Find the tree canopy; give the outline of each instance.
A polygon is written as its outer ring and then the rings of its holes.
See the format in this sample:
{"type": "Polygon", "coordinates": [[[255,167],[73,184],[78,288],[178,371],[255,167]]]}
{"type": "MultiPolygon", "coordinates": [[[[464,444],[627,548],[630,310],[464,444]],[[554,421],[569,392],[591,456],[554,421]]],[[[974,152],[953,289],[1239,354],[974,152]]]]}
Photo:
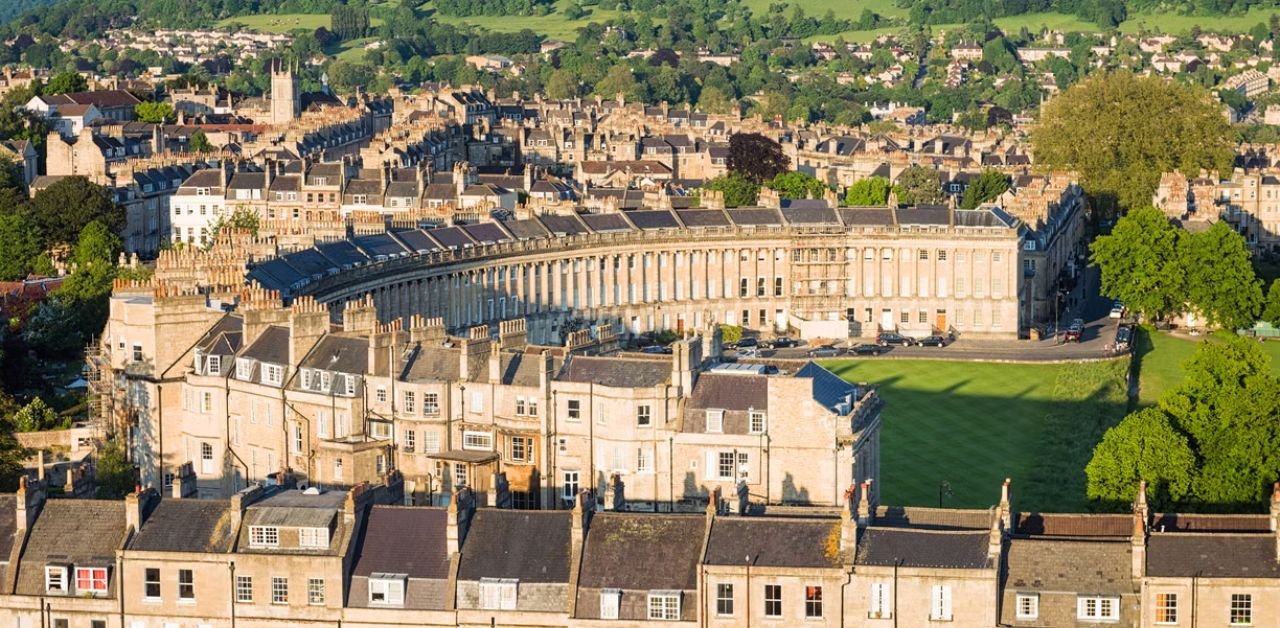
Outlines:
{"type": "Polygon", "coordinates": [[[1129,309],[1142,316],[1159,319],[1175,311],[1183,305],[1185,279],[1180,269],[1179,244],[1180,230],[1168,221],[1161,211],[1153,207],[1144,207],[1133,211],[1119,220],[1110,234],[1098,237],[1091,246],[1091,263],[1101,269],[1101,293],[1111,298],[1121,300],[1129,309]]]}
{"type": "Polygon", "coordinates": [[[781,198],[786,199],[803,199],[810,198],[821,199],[830,188],[827,184],[810,175],[800,172],[792,171],[778,174],[765,185],[771,189],[778,191],[781,198]]]}
{"type": "Polygon", "coordinates": [[[86,79],[77,72],[68,71],[64,71],[52,76],[45,85],[43,89],[43,94],[50,95],[87,91],[88,87],[86,79]]]}
{"type": "Polygon", "coordinates": [[[778,143],[758,133],[737,133],[730,137],[727,165],[730,172],[739,173],[757,184],[767,181],[788,170],[789,160],[778,143]]]}
{"type": "Polygon", "coordinates": [[[135,115],[139,122],[143,122],[156,124],[160,123],[171,122],[176,117],[173,106],[168,103],[162,102],[143,102],[135,105],[135,115]]]}
{"type": "Polygon", "coordinates": [[[909,205],[938,204],[945,202],[945,195],[942,189],[938,171],[934,169],[918,165],[913,165],[903,170],[894,189],[900,203],[909,205]]]}
{"type": "Polygon", "coordinates": [[[712,179],[705,185],[703,189],[721,192],[724,196],[724,202],[727,207],[753,206],[757,203],[760,186],[743,174],[735,172],[730,173],[712,179]]]}
{"type": "Polygon", "coordinates": [[[1231,129],[1214,99],[1205,89],[1155,77],[1138,76],[1125,70],[1094,75],[1068,89],[1044,105],[1039,124],[1031,131],[1031,143],[1038,163],[1046,168],[1077,171],[1085,191],[1102,203],[1117,203],[1119,208],[1130,209],[1149,204],[1162,174],[1175,169],[1192,178],[1202,169],[1229,172],[1234,150],[1231,129]]]}
{"type": "Polygon", "coordinates": [[[1101,268],[1103,294],[1123,302],[1133,311],[1145,317],[1160,319],[1170,314],[1193,310],[1203,316],[1207,325],[1237,329],[1251,325],[1263,308],[1262,284],[1256,277],[1249,252],[1242,237],[1226,224],[1220,222],[1203,232],[1189,233],[1173,225],[1159,209],[1144,206],[1119,219],[1111,233],[1097,238],[1091,246],[1092,264],[1101,268]]]}
{"type": "Polygon", "coordinates": [[[985,202],[993,200],[1009,189],[1009,179],[1005,174],[993,169],[984,169],[966,188],[959,207],[972,209],[985,202]]]}
{"type": "Polygon", "coordinates": [[[1104,436],[1087,468],[1089,498],[1113,503],[1131,498],[1139,478],[1161,488],[1164,505],[1193,510],[1235,510],[1260,506],[1269,494],[1270,483],[1280,474],[1280,379],[1273,373],[1269,357],[1257,343],[1237,337],[1204,341],[1183,365],[1184,382],[1161,397],[1156,405],[1131,414],[1104,436]]]}
{"type": "Polygon", "coordinates": [[[847,189],[845,197],[845,204],[851,206],[882,206],[886,204],[890,187],[889,181],[882,177],[870,177],[857,181],[847,189]]]}
{"type": "Polygon", "coordinates": [[[69,176],[54,183],[36,194],[29,204],[29,218],[40,230],[49,245],[75,242],[81,230],[92,221],[96,220],[113,232],[119,232],[125,225],[125,209],[115,203],[106,189],[81,176],[69,176]]]}

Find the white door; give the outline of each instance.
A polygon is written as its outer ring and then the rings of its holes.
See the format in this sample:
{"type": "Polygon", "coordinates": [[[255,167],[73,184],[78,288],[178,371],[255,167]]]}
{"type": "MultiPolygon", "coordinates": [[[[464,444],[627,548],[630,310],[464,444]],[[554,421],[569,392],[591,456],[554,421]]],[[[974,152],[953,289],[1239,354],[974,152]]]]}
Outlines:
{"type": "Polygon", "coordinates": [[[895,329],[892,310],[888,309],[882,309],[880,325],[883,330],[890,330],[895,329]]]}

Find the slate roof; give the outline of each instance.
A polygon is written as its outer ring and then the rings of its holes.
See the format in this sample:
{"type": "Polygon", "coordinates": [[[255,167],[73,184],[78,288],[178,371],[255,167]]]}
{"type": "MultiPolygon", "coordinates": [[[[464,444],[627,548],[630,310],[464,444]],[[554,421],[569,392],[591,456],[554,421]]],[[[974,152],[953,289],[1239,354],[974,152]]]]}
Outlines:
{"type": "Polygon", "coordinates": [[[1132,566],[1132,550],[1128,540],[1110,541],[1085,540],[1030,539],[1015,538],[1011,540],[1006,551],[1006,586],[1023,591],[1079,592],[1093,594],[1129,594],[1134,592],[1134,583],[1131,576],[1132,566]]]}
{"type": "Polygon", "coordinates": [[[506,221],[504,224],[507,228],[516,238],[524,240],[525,239],[546,238],[548,234],[547,230],[537,220],[531,219],[521,220],[506,221]]]}
{"type": "Polygon", "coordinates": [[[887,208],[858,207],[860,208],[839,208],[839,215],[846,226],[890,226],[894,224],[894,210],[887,208]]]}
{"type": "Polygon", "coordinates": [[[573,235],[587,233],[586,229],[583,225],[576,217],[571,216],[555,215],[549,214],[538,217],[549,232],[556,234],[573,235]]]}
{"type": "Polygon", "coordinates": [[[643,230],[670,229],[680,227],[671,211],[665,210],[654,210],[652,211],[634,211],[628,213],[628,218],[639,228],[643,230]]]}
{"type": "Polygon", "coordinates": [[[590,214],[581,216],[584,223],[594,231],[599,233],[608,232],[633,231],[633,228],[622,214],[618,213],[608,213],[606,214],[590,214]]]}
{"type": "Polygon", "coordinates": [[[945,206],[919,206],[908,208],[896,208],[896,220],[899,225],[946,226],[950,224],[950,216],[953,212],[945,206]]]}
{"type": "Polygon", "coordinates": [[[769,405],[768,384],[768,376],[751,374],[730,374],[710,372],[703,374],[698,378],[688,403],[690,407],[744,410],[751,408],[759,410],[767,410],[769,405]]]}
{"type": "Polygon", "coordinates": [[[1156,533],[1148,537],[1147,554],[1147,575],[1157,577],[1266,578],[1280,578],[1280,561],[1276,560],[1276,536],[1272,534],[1236,534],[1156,533]]]}
{"type": "Polygon", "coordinates": [[[213,355],[234,355],[241,347],[243,320],[241,316],[233,316],[228,314],[219,319],[202,337],[196,345],[200,350],[213,355]]]}
{"type": "Polygon", "coordinates": [[[460,349],[456,347],[430,346],[423,346],[418,349],[411,358],[407,373],[404,377],[405,381],[413,382],[418,381],[456,381],[460,376],[460,349]]]}
{"type": "Polygon", "coordinates": [[[1151,527],[1154,531],[1167,532],[1233,532],[1242,533],[1270,531],[1270,519],[1268,515],[1238,515],[1161,513],[1154,516],[1151,527]]]}
{"type": "Polygon", "coordinates": [[[367,374],[369,360],[368,353],[369,341],[367,337],[352,337],[326,334],[301,363],[300,367],[350,374],[367,374]]]}
{"type": "Polygon", "coordinates": [[[858,542],[856,563],[861,565],[950,568],[969,569],[988,568],[988,531],[937,531],[891,528],[870,527],[864,530],[858,542]]]}
{"type": "MultiPolygon", "coordinates": [[[[11,552],[16,535],[16,497],[12,494],[0,495],[0,554],[6,561],[11,552]]],[[[0,568],[0,575],[4,575],[4,570],[0,568]]]]}
{"type": "MultiPolygon", "coordinates": [[[[72,565],[113,567],[115,563],[115,551],[122,546],[127,531],[124,501],[72,499],[47,500],[30,531],[18,568],[15,594],[40,595],[45,594],[44,568],[49,563],[68,563],[72,565]]],[[[110,570],[109,592],[114,596],[117,578],[110,570]]]]}
{"type": "Polygon", "coordinates": [[[353,551],[352,576],[367,576],[373,573],[405,573],[411,578],[436,579],[448,579],[449,559],[446,542],[447,512],[442,508],[407,507],[375,505],[370,509],[353,551]]]}
{"type": "Polygon", "coordinates": [[[693,590],[697,588],[697,572],[706,524],[704,515],[686,515],[604,512],[594,516],[587,533],[579,586],[586,588],[614,588],[630,590],[693,590]]]}
{"type": "Polygon", "coordinates": [[[858,387],[844,380],[830,371],[814,362],[810,361],[795,373],[794,377],[812,379],[811,395],[813,399],[830,410],[834,410],[837,404],[841,403],[847,395],[852,395],[855,402],[861,397],[858,387]]]}
{"type": "Polygon", "coordinates": [[[569,575],[571,513],[566,511],[535,511],[482,509],[475,512],[462,551],[458,579],[474,581],[483,578],[514,578],[522,582],[567,583],[569,575]]]}
{"type": "Polygon", "coordinates": [[[289,360],[290,330],[286,327],[270,325],[260,335],[245,351],[241,356],[272,364],[286,364],[289,360]]]}
{"type": "Polygon", "coordinates": [[[835,211],[827,206],[824,200],[791,201],[781,212],[789,224],[841,224],[835,211]]]}
{"type": "Polygon", "coordinates": [[[949,530],[989,530],[992,519],[991,510],[959,509],[944,509],[916,507],[878,506],[874,522],[875,527],[908,527],[916,529],[949,530]]]}
{"type": "Polygon", "coordinates": [[[138,534],[131,542],[130,549],[141,551],[174,552],[225,553],[230,551],[236,532],[231,526],[230,502],[223,500],[183,499],[163,499],[146,520],[138,534]]]}
{"type": "Polygon", "coordinates": [[[1061,514],[1017,513],[1013,523],[1015,532],[1022,535],[1053,536],[1108,537],[1129,537],[1133,529],[1133,514],[1061,514]]]}
{"type": "Polygon", "coordinates": [[[840,555],[828,555],[828,548],[837,547],[841,524],[839,519],[795,519],[760,517],[718,517],[714,520],[706,552],[706,563],[714,565],[743,565],[747,556],[752,556],[751,566],[832,568],[840,565],[840,555]],[[837,540],[834,547],[830,543],[833,534],[837,540]]]}
{"type": "Polygon", "coordinates": [[[572,355],[568,359],[556,379],[563,381],[586,383],[591,382],[602,386],[624,388],[637,387],[641,388],[659,386],[669,382],[671,374],[671,364],[665,360],[640,359],[616,357],[590,357],[579,355],[572,355]]]}
{"type": "Polygon", "coordinates": [[[738,208],[725,210],[734,224],[745,226],[781,225],[782,221],[780,216],[778,210],[762,208],[738,208]]]}
{"type": "Polygon", "coordinates": [[[676,212],[680,219],[686,226],[691,228],[708,227],[722,227],[732,225],[722,210],[681,210],[676,212]]]}

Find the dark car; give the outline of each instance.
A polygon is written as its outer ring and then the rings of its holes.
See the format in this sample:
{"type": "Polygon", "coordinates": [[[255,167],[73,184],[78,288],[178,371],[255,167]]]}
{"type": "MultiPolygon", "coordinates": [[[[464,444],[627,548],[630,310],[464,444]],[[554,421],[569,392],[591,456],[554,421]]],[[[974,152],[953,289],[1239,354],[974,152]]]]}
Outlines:
{"type": "Polygon", "coordinates": [[[1134,329],[1133,325],[1122,325],[1118,327],[1115,339],[1115,347],[1118,352],[1127,352],[1130,348],[1133,341],[1134,329]]]}
{"type": "Polygon", "coordinates": [[[882,346],[894,345],[909,346],[915,344],[915,340],[909,337],[897,333],[889,332],[883,332],[878,335],[876,342],[882,346]]]}
{"type": "Polygon", "coordinates": [[[744,348],[755,348],[759,346],[758,340],[755,338],[743,338],[737,343],[735,348],[743,349],[744,348]]]}
{"type": "Polygon", "coordinates": [[[672,354],[672,349],[668,346],[658,346],[651,346],[640,349],[640,353],[653,354],[672,354]]]}
{"type": "Polygon", "coordinates": [[[832,345],[823,345],[825,346],[816,347],[808,351],[808,357],[834,357],[839,354],[839,350],[832,345]]]}
{"type": "Polygon", "coordinates": [[[868,355],[877,356],[889,350],[890,347],[867,343],[856,346],[852,351],[857,355],[868,355]]]}
{"type": "Polygon", "coordinates": [[[772,348],[776,349],[787,348],[798,346],[798,343],[795,339],[787,337],[781,337],[773,340],[772,344],[772,348]]]}
{"type": "Polygon", "coordinates": [[[918,341],[918,345],[922,346],[941,347],[947,346],[950,343],[946,337],[939,335],[931,335],[918,341]]]}
{"type": "Polygon", "coordinates": [[[1081,342],[1084,324],[1082,319],[1074,319],[1064,334],[1064,342],[1081,342]]]}

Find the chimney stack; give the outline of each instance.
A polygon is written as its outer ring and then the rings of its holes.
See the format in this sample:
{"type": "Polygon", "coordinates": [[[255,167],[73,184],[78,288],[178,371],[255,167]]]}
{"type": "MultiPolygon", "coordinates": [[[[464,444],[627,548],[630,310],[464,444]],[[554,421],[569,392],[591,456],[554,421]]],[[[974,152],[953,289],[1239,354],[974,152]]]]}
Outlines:
{"type": "Polygon", "coordinates": [[[39,514],[47,498],[47,484],[40,480],[32,480],[24,475],[19,478],[19,485],[15,502],[16,509],[15,518],[16,527],[20,530],[29,529],[39,514]]]}
{"type": "Polygon", "coordinates": [[[472,512],[472,494],[469,489],[464,487],[454,491],[450,497],[450,501],[447,510],[447,520],[446,537],[447,553],[451,556],[460,551],[460,546],[465,540],[472,512]]]}
{"type": "Polygon", "coordinates": [[[575,494],[571,517],[571,546],[577,548],[581,548],[584,542],[586,530],[589,526],[590,517],[595,508],[588,508],[585,504],[587,493],[584,489],[575,494]]]}
{"type": "Polygon", "coordinates": [[[1141,578],[1145,576],[1146,543],[1148,527],[1147,482],[1142,480],[1139,485],[1133,509],[1133,528],[1131,534],[1132,565],[1131,570],[1132,578],[1141,578]]]}
{"type": "Polygon", "coordinates": [[[870,525],[873,515],[870,499],[870,495],[872,484],[872,479],[867,479],[862,482],[857,509],[857,521],[860,526],[870,525]]]}
{"type": "Polygon", "coordinates": [[[860,504],[855,504],[855,497],[858,493],[857,485],[850,485],[845,492],[841,512],[841,523],[840,550],[849,564],[853,561],[857,552],[857,538],[859,526],[863,523],[860,516],[855,516],[855,509],[860,508],[860,504]]]}

